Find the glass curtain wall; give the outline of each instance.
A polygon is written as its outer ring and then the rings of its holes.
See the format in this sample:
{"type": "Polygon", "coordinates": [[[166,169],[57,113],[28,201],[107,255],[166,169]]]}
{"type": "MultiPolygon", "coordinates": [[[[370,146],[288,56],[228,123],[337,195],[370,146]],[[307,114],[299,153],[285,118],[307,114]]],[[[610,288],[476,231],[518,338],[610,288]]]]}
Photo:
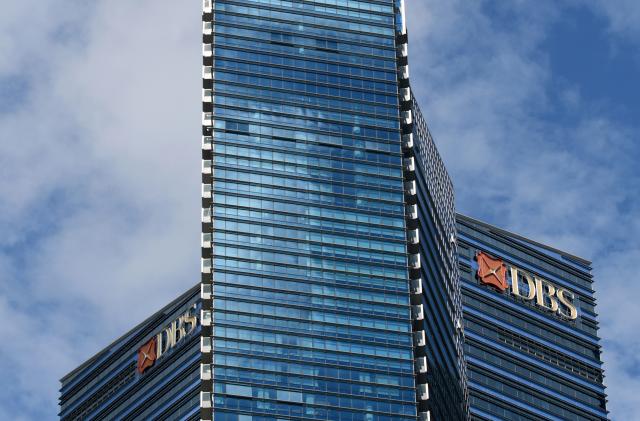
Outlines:
{"type": "Polygon", "coordinates": [[[416,398],[407,257],[395,37],[396,11],[394,1],[215,0],[204,15],[203,206],[203,295],[210,298],[204,308],[211,325],[205,327],[203,365],[211,364],[211,379],[203,384],[203,418],[219,421],[316,420],[386,421],[416,421],[416,398]]]}

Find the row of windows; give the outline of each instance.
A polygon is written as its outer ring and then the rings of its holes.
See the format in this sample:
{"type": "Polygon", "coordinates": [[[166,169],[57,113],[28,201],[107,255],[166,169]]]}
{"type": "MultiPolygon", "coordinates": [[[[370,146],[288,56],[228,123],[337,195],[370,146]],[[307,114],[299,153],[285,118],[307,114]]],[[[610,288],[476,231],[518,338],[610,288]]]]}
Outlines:
{"type": "Polygon", "coordinates": [[[167,395],[176,390],[185,391],[190,384],[199,383],[199,371],[196,364],[200,358],[199,348],[185,344],[173,352],[180,353],[179,357],[172,356],[172,361],[164,360],[161,366],[157,365],[152,369],[157,370],[162,369],[162,373],[151,375],[150,371],[146,376],[118,391],[112,398],[108,400],[92,415],[94,419],[104,418],[107,414],[115,419],[123,419],[128,415],[147,404],[153,409],[168,402],[171,397],[167,395]],[[149,398],[153,396],[154,398],[150,403],[149,398]]]}
{"type": "Polygon", "coordinates": [[[200,419],[198,415],[200,414],[200,399],[199,388],[195,388],[195,390],[191,392],[189,396],[182,398],[182,402],[178,402],[179,407],[172,406],[170,410],[171,411],[170,415],[163,414],[161,419],[168,421],[196,421],[200,419]]]}
{"type": "Polygon", "coordinates": [[[476,332],[488,340],[507,345],[511,348],[534,357],[548,364],[552,364],[560,368],[585,378],[593,382],[602,382],[602,374],[600,370],[590,366],[560,351],[546,347],[536,342],[522,336],[496,326],[488,327],[467,319],[464,325],[471,330],[476,332]]]}
{"type": "MultiPolygon", "coordinates": [[[[364,287],[397,292],[403,292],[407,291],[408,287],[407,275],[406,271],[392,273],[392,277],[385,278],[380,276],[376,273],[368,274],[360,274],[352,272],[340,271],[336,271],[329,269],[317,269],[310,267],[295,267],[279,264],[272,264],[265,262],[242,261],[235,259],[226,259],[217,257],[213,260],[216,272],[232,272],[234,271],[245,272],[249,271],[257,275],[284,277],[304,278],[346,286],[364,287]]],[[[384,272],[389,272],[386,267],[384,272]]],[[[205,262],[205,264],[211,264],[211,262],[205,262]]]]}
{"type": "MultiPolygon", "coordinates": [[[[266,145],[272,144],[277,146],[292,147],[303,150],[324,147],[326,152],[329,156],[337,154],[336,148],[341,148],[346,151],[344,155],[339,153],[338,157],[369,161],[392,165],[400,165],[402,157],[399,153],[401,147],[399,142],[389,143],[346,135],[339,135],[327,133],[309,132],[267,125],[260,123],[222,120],[222,123],[217,123],[214,131],[217,141],[220,136],[224,140],[232,136],[244,137],[247,141],[255,143],[260,142],[266,145]],[[230,131],[240,132],[242,133],[227,133],[230,131]]],[[[320,151],[320,149],[311,149],[311,151],[320,151]]]]}
{"type": "Polygon", "coordinates": [[[378,303],[382,303],[400,305],[409,305],[409,295],[405,293],[382,292],[358,288],[323,284],[318,284],[316,280],[307,278],[303,280],[287,280],[261,276],[257,276],[252,274],[216,273],[216,284],[225,283],[239,285],[256,288],[266,288],[284,291],[291,291],[295,292],[313,294],[350,300],[368,301],[378,303]]]}
{"type": "Polygon", "coordinates": [[[286,80],[279,78],[256,76],[249,74],[242,74],[234,72],[227,72],[221,70],[216,72],[216,81],[238,83],[256,87],[279,89],[312,95],[322,95],[337,98],[343,98],[347,100],[364,101],[381,104],[398,106],[398,96],[361,90],[360,91],[347,88],[328,85],[321,85],[308,83],[300,81],[286,80]]]}
{"type": "Polygon", "coordinates": [[[398,111],[397,107],[336,99],[307,95],[299,94],[291,92],[282,92],[271,89],[265,89],[229,84],[216,80],[215,83],[215,94],[222,94],[242,95],[251,98],[260,98],[285,103],[307,105],[335,110],[343,110],[358,113],[361,115],[368,114],[379,117],[398,118],[398,111]]]}
{"type": "MultiPolygon", "coordinates": [[[[219,298],[215,297],[216,311],[229,311],[276,317],[284,317],[312,322],[316,322],[357,327],[407,333],[411,330],[407,318],[402,320],[387,318],[362,316],[354,314],[340,313],[318,309],[285,307],[277,305],[280,303],[259,303],[245,302],[243,296],[235,299],[231,297],[219,298]]],[[[380,354],[371,351],[364,354],[396,358],[402,358],[407,356],[403,352],[395,353],[391,356],[384,353],[380,354]]],[[[284,344],[292,345],[297,342],[284,342],[284,344]]],[[[375,351],[382,348],[374,348],[375,351]]],[[[274,338],[270,337],[273,343],[274,338]]]]}
{"type": "Polygon", "coordinates": [[[564,420],[575,421],[582,421],[585,419],[583,415],[567,409],[566,407],[555,404],[556,398],[552,397],[545,399],[539,397],[535,395],[528,390],[514,387],[493,378],[485,375],[475,370],[469,370],[469,381],[481,385],[500,394],[505,395],[510,398],[529,405],[556,417],[560,417],[564,420]]]}
{"type": "Polygon", "coordinates": [[[315,270],[328,270],[383,277],[401,279],[406,272],[404,268],[402,269],[379,265],[371,265],[363,263],[355,263],[347,261],[336,261],[320,258],[311,254],[307,256],[296,256],[288,254],[254,250],[247,255],[246,244],[242,244],[242,248],[229,246],[225,247],[215,247],[214,265],[228,264],[228,268],[235,269],[246,267],[262,268],[261,263],[266,268],[271,264],[279,273],[297,275],[301,271],[315,270]],[[240,260],[238,256],[250,256],[253,261],[253,265],[248,262],[240,260]]]}
{"type": "Polygon", "coordinates": [[[343,300],[320,296],[306,295],[281,291],[255,289],[242,286],[237,286],[221,285],[216,282],[215,291],[215,298],[230,298],[240,300],[250,300],[281,305],[300,306],[320,310],[339,311],[347,313],[366,315],[373,317],[410,318],[408,306],[399,306],[377,303],[343,300]]]}
{"type": "MultiPolygon", "coordinates": [[[[238,183],[216,179],[214,183],[216,192],[238,195],[238,194],[251,195],[256,198],[275,199],[287,199],[294,202],[333,206],[359,209],[365,211],[377,211],[382,213],[386,213],[400,215],[404,215],[404,206],[392,204],[388,202],[382,202],[379,200],[372,200],[361,198],[353,198],[342,196],[315,193],[308,191],[296,191],[253,184],[238,183]]],[[[211,191],[211,185],[205,184],[204,187],[205,191],[211,191]]],[[[232,177],[228,180],[237,180],[232,177]]]]}
{"type": "Polygon", "coordinates": [[[401,203],[404,197],[401,188],[396,190],[401,190],[398,193],[386,190],[360,187],[352,187],[348,185],[343,185],[336,182],[324,182],[307,180],[296,177],[282,177],[274,175],[259,174],[253,171],[245,171],[221,169],[215,168],[215,180],[242,180],[245,182],[259,184],[264,186],[285,187],[289,189],[293,189],[306,190],[310,192],[315,192],[353,196],[365,199],[384,200],[401,203]]]}
{"type": "Polygon", "coordinates": [[[248,16],[254,16],[270,20],[281,20],[287,22],[296,22],[303,24],[315,25],[342,30],[354,31],[377,35],[390,36],[394,36],[394,28],[387,26],[379,26],[337,19],[301,14],[261,8],[250,5],[252,3],[258,3],[271,4],[272,1],[280,1],[278,0],[243,0],[243,4],[250,4],[247,6],[242,6],[233,4],[218,2],[214,3],[217,18],[217,12],[232,13],[248,16]]]}
{"type": "Polygon", "coordinates": [[[470,396],[470,403],[472,414],[476,408],[499,417],[500,420],[511,421],[540,421],[539,416],[526,416],[519,412],[514,412],[511,404],[505,404],[505,406],[499,405],[495,402],[486,398],[475,395],[475,391],[472,390],[470,396]]]}
{"type": "MultiPolygon", "coordinates": [[[[223,232],[218,231],[212,236],[205,234],[204,241],[210,241],[212,237],[218,247],[226,245],[232,246],[251,247],[252,249],[288,252],[296,254],[307,254],[317,257],[336,259],[357,260],[363,262],[374,262],[389,265],[398,265],[402,266],[406,264],[406,255],[393,255],[363,250],[345,249],[339,245],[333,246],[309,243],[303,240],[284,240],[262,236],[258,234],[244,234],[231,231],[223,232]]],[[[241,250],[235,251],[231,250],[227,255],[247,259],[255,258],[256,254],[249,250],[241,250]]],[[[287,262],[293,263],[298,260],[287,259],[287,262]]],[[[343,237],[339,237],[336,241],[341,243],[343,237]]],[[[222,252],[222,249],[216,249],[215,253],[222,252]]]]}
{"type": "MultiPolygon", "coordinates": [[[[309,244],[305,242],[288,241],[275,238],[269,238],[256,235],[244,235],[232,232],[216,232],[213,238],[215,243],[214,254],[222,256],[235,257],[245,259],[256,259],[259,255],[272,256],[262,251],[274,251],[302,255],[307,254],[315,258],[342,259],[363,262],[373,262],[387,265],[404,266],[406,262],[406,256],[396,256],[380,253],[313,244],[309,244]],[[243,247],[235,250],[235,246],[243,247]]],[[[280,263],[300,264],[303,260],[298,259],[296,255],[283,258],[280,263]]],[[[206,233],[205,242],[210,238],[206,233]]]]}
{"type": "Polygon", "coordinates": [[[527,338],[508,332],[503,332],[499,337],[500,341],[514,348],[534,356],[545,361],[545,362],[554,364],[566,370],[577,374],[597,383],[602,383],[602,372],[598,369],[578,361],[555,350],[546,348],[527,338]]]}
{"type": "MultiPolygon", "coordinates": [[[[384,344],[394,346],[412,346],[411,334],[404,333],[365,329],[342,325],[333,325],[307,321],[252,315],[215,311],[214,316],[216,324],[225,325],[238,325],[266,330],[313,335],[320,335],[325,337],[351,341],[367,342],[375,344],[384,344]]],[[[219,283],[216,283],[215,293],[217,298],[224,298],[224,293],[219,296],[217,294],[219,283]]]]}
{"type": "Polygon", "coordinates": [[[276,128],[260,125],[252,125],[229,121],[226,125],[227,129],[246,132],[243,134],[220,131],[215,131],[216,145],[226,146],[230,143],[234,145],[255,146],[261,148],[283,149],[293,153],[315,154],[332,158],[332,166],[341,166],[345,169],[350,169],[350,165],[355,165],[350,160],[373,163],[381,167],[398,169],[401,164],[401,156],[388,154],[396,152],[391,149],[400,148],[399,144],[380,143],[351,138],[319,135],[315,133],[309,133],[276,128]],[[384,150],[381,154],[370,150],[384,150]],[[266,134],[261,132],[271,132],[266,134]]]}
{"type": "MultiPolygon", "coordinates": [[[[402,187],[402,180],[381,178],[371,175],[360,174],[351,172],[334,171],[326,170],[319,168],[314,168],[309,165],[284,164],[277,160],[270,161],[264,160],[258,160],[232,156],[222,156],[217,153],[214,159],[215,169],[222,168],[229,170],[242,171],[250,171],[254,170],[271,173],[271,174],[307,178],[324,182],[346,183],[372,187],[382,187],[388,189],[398,189],[402,187]]],[[[339,164],[339,161],[333,161],[339,164]]],[[[257,153],[261,151],[254,151],[257,153]]]]}
{"type": "Polygon", "coordinates": [[[341,259],[363,263],[375,263],[402,267],[406,266],[406,256],[396,256],[379,253],[356,250],[351,250],[293,241],[287,241],[257,236],[241,235],[233,232],[225,233],[216,232],[214,236],[215,245],[212,252],[216,256],[223,256],[244,259],[259,260],[262,256],[268,261],[274,261],[280,263],[296,265],[316,265],[316,267],[339,264],[344,262],[325,261],[327,259],[341,259]],[[312,259],[316,259],[315,263],[312,259]]]}
{"type": "Polygon", "coordinates": [[[588,346],[582,344],[566,333],[552,328],[550,326],[526,320],[519,315],[512,312],[504,308],[489,304],[478,298],[473,296],[471,292],[465,289],[463,296],[463,301],[465,305],[477,310],[489,316],[488,318],[494,320],[502,320],[510,325],[523,330],[530,334],[541,338],[552,343],[563,347],[592,359],[599,360],[599,352],[596,345],[588,346]]]}
{"type": "Polygon", "coordinates": [[[390,119],[372,117],[343,112],[337,112],[303,107],[284,104],[280,102],[270,102],[260,101],[253,99],[246,99],[216,94],[213,101],[216,106],[245,108],[249,110],[256,110],[273,113],[280,113],[298,117],[330,120],[337,121],[354,125],[362,125],[376,126],[391,129],[398,129],[399,125],[397,115],[390,119]]]}
{"type": "MultiPolygon", "coordinates": [[[[414,372],[413,361],[383,359],[372,356],[341,353],[316,349],[300,348],[242,341],[238,341],[222,338],[217,338],[215,344],[215,351],[227,354],[235,354],[243,357],[259,359],[264,358],[286,360],[290,362],[294,361],[303,364],[330,365],[342,368],[347,368],[365,371],[370,370],[399,377],[412,377],[414,372]]],[[[292,374],[278,373],[265,373],[284,376],[289,376],[292,374]]],[[[241,368],[252,374],[257,372],[249,368],[241,368]]],[[[316,377],[310,377],[314,380],[320,380],[316,377]]],[[[407,387],[414,387],[413,382],[407,387]]]]}
{"type": "MultiPolygon", "coordinates": [[[[290,404],[260,401],[251,399],[241,399],[219,396],[215,396],[213,404],[217,421],[223,410],[244,411],[261,414],[271,414],[271,417],[258,417],[252,415],[251,421],[262,420],[274,421],[274,416],[296,417],[299,420],[320,420],[343,421],[415,421],[415,415],[407,417],[396,415],[384,415],[376,414],[364,411],[351,412],[347,410],[341,410],[334,408],[328,408],[305,406],[298,404],[290,404]]],[[[245,421],[245,419],[235,418],[239,420],[245,421]]]]}
{"type": "MultiPolygon", "coordinates": [[[[178,383],[165,390],[161,397],[155,394],[151,394],[135,403],[144,403],[133,411],[129,411],[119,414],[111,419],[133,419],[156,420],[160,419],[169,421],[170,420],[176,421],[180,418],[178,414],[193,410],[193,406],[189,405],[189,397],[194,395],[199,396],[200,377],[199,372],[196,367],[189,376],[183,379],[178,383]],[[186,407],[180,404],[184,398],[187,402],[186,407]]],[[[111,413],[107,413],[96,419],[105,419],[101,417],[116,415],[111,413]]],[[[199,407],[199,401],[196,407],[199,407]]]]}
{"type": "MultiPolygon", "coordinates": [[[[341,133],[347,135],[362,136],[389,141],[399,140],[400,133],[397,130],[393,131],[384,129],[365,127],[361,127],[356,125],[333,123],[326,121],[291,117],[284,115],[273,114],[262,112],[216,106],[213,111],[214,118],[225,118],[239,120],[246,124],[258,122],[263,124],[265,123],[290,127],[295,127],[299,129],[305,129],[341,133]]],[[[222,125],[214,124],[215,129],[225,128],[222,125]]]]}
{"type": "MultiPolygon", "coordinates": [[[[236,163],[241,162],[248,166],[254,160],[262,160],[266,164],[270,164],[272,169],[304,175],[326,174],[320,170],[332,169],[331,177],[358,177],[357,173],[367,174],[367,178],[371,178],[376,181],[368,184],[378,183],[387,185],[402,186],[402,174],[399,167],[389,167],[376,164],[370,164],[326,158],[288,152],[288,153],[257,148],[233,146],[216,142],[216,157],[222,155],[228,155],[236,157],[236,163]],[[307,168],[307,173],[303,171],[307,168]],[[317,167],[317,169],[308,167],[317,167]]],[[[351,182],[361,183],[365,180],[353,178],[351,182]]]]}
{"type": "MultiPolygon", "coordinates": [[[[213,29],[215,34],[214,41],[215,46],[238,47],[252,51],[270,52],[271,54],[286,55],[293,58],[303,58],[321,61],[314,64],[308,64],[317,70],[395,82],[397,78],[396,71],[391,64],[395,63],[395,49],[382,49],[378,46],[366,46],[347,43],[343,40],[335,41],[322,38],[312,38],[279,32],[257,30],[253,28],[231,27],[217,23],[213,29]]],[[[283,58],[274,56],[275,61],[283,58]]]]}
{"type": "MultiPolygon", "coordinates": [[[[222,206],[215,206],[215,218],[227,218],[240,219],[248,222],[284,224],[290,227],[308,229],[315,231],[339,233],[339,234],[351,236],[362,236],[391,239],[401,241],[405,241],[405,232],[395,229],[389,229],[377,226],[370,226],[358,224],[345,223],[310,217],[304,215],[286,214],[276,213],[265,211],[233,208],[222,206]]],[[[210,209],[205,209],[205,216],[211,216],[210,209]]]]}
{"type": "Polygon", "coordinates": [[[131,382],[136,378],[135,366],[133,363],[128,365],[99,389],[89,397],[85,398],[83,403],[77,407],[69,414],[61,417],[61,421],[69,421],[67,420],[77,421],[84,420],[107,400],[113,396],[125,385],[131,382]]]}
{"type": "MultiPolygon", "coordinates": [[[[343,228],[336,220],[341,220],[355,224],[363,224],[376,225],[375,229],[381,229],[386,226],[391,230],[394,228],[404,229],[404,221],[403,219],[364,213],[359,213],[346,210],[318,207],[306,205],[299,205],[282,201],[254,199],[235,195],[228,195],[215,192],[214,205],[217,211],[218,205],[250,207],[251,216],[253,217],[254,212],[272,212],[285,212],[290,215],[296,215],[300,223],[306,223],[306,218],[309,218],[309,224],[315,224],[310,220],[313,218],[322,218],[333,219],[334,225],[324,225],[326,221],[321,221],[323,227],[330,227],[343,228]]],[[[236,211],[228,210],[224,213],[229,214],[236,211]]],[[[238,215],[242,216],[242,209],[240,209],[238,215]]]]}
{"type": "Polygon", "coordinates": [[[221,353],[213,352],[213,359],[215,368],[222,367],[232,367],[258,371],[268,371],[285,375],[298,375],[311,376],[316,378],[337,379],[344,381],[349,381],[367,383],[386,386],[398,386],[410,388],[415,387],[413,376],[404,376],[392,375],[334,367],[300,363],[294,363],[290,361],[276,361],[240,356],[226,355],[221,353]]]}
{"type": "MultiPolygon", "coordinates": [[[[286,56],[324,62],[332,67],[331,63],[339,63],[343,65],[349,65],[354,68],[345,75],[362,76],[369,77],[375,75],[375,79],[381,76],[378,72],[383,72],[385,76],[378,79],[390,81],[397,79],[395,56],[390,59],[386,59],[379,56],[364,56],[351,53],[346,54],[334,49],[318,47],[318,39],[315,47],[306,46],[298,46],[288,43],[273,41],[275,37],[285,37],[285,35],[272,32],[260,32],[245,28],[243,32],[263,34],[256,38],[240,38],[233,34],[233,30],[216,24],[215,31],[214,47],[240,48],[252,51],[259,51],[286,56]],[[230,34],[223,36],[220,32],[230,34]],[[272,41],[267,41],[270,37],[272,41]]],[[[326,42],[330,44],[331,40],[326,42]]]]}
{"type": "Polygon", "coordinates": [[[353,9],[364,10],[368,12],[385,13],[393,13],[393,9],[391,3],[388,1],[383,1],[377,0],[370,2],[356,0],[306,0],[315,3],[348,9],[353,9]]]}
{"type": "Polygon", "coordinates": [[[303,230],[273,226],[265,224],[259,224],[248,222],[242,222],[229,220],[215,219],[214,226],[216,230],[235,231],[239,233],[245,233],[263,236],[279,237],[285,239],[319,242],[353,248],[367,249],[388,252],[405,254],[406,250],[404,242],[380,241],[373,240],[366,238],[359,238],[352,236],[346,236],[315,232],[307,229],[303,230]]]}
{"type": "Polygon", "coordinates": [[[550,389],[558,393],[580,401],[588,405],[604,408],[604,402],[591,394],[579,390],[575,384],[567,380],[563,382],[556,380],[548,373],[536,370],[527,365],[514,362],[504,356],[498,356],[493,353],[467,342],[465,350],[466,357],[475,357],[494,367],[506,370],[514,375],[533,382],[550,389]]]}
{"type": "Polygon", "coordinates": [[[318,37],[335,40],[348,41],[376,45],[383,47],[395,47],[395,38],[368,33],[344,31],[333,28],[303,25],[297,20],[286,20],[278,21],[265,19],[259,12],[250,16],[245,16],[237,14],[231,14],[218,10],[215,15],[215,23],[226,23],[233,27],[240,26],[244,26],[250,28],[260,28],[272,31],[284,31],[296,34],[318,37]]]}
{"type": "Polygon", "coordinates": [[[304,60],[296,60],[270,55],[264,55],[238,50],[230,50],[222,48],[216,46],[214,53],[215,57],[222,57],[215,60],[216,70],[223,70],[235,72],[242,72],[261,75],[266,77],[302,81],[316,85],[321,84],[334,87],[339,86],[356,90],[375,91],[388,94],[393,94],[397,92],[397,84],[357,78],[332,74],[319,73],[313,62],[304,60]],[[236,60],[245,60],[257,63],[240,62],[236,60]],[[294,68],[279,67],[283,65],[289,66],[294,68]],[[311,70],[295,70],[298,68],[311,70]],[[227,60],[221,58],[228,58],[227,60]]]}
{"type": "MultiPolygon", "coordinates": [[[[259,171],[275,175],[279,175],[297,177],[302,177],[328,184],[329,183],[354,184],[362,186],[377,187],[399,190],[402,186],[402,180],[393,180],[377,177],[370,175],[354,174],[350,172],[343,172],[331,171],[313,168],[305,165],[281,164],[277,161],[268,161],[252,160],[243,158],[227,157],[216,155],[214,162],[214,174],[219,170],[248,172],[259,171]]],[[[209,164],[205,160],[205,165],[209,164]]]]}
{"type": "Polygon", "coordinates": [[[296,391],[255,386],[251,386],[235,384],[228,384],[221,382],[217,378],[214,387],[214,393],[218,396],[222,394],[247,398],[258,400],[268,400],[301,404],[305,404],[305,411],[312,405],[330,406],[337,408],[372,411],[408,415],[415,414],[415,404],[406,404],[394,403],[387,401],[357,398],[346,395],[337,396],[333,395],[296,391]]]}
{"type": "Polygon", "coordinates": [[[357,396],[364,396],[377,399],[383,399],[412,402],[415,401],[415,391],[411,389],[405,389],[365,384],[351,383],[333,380],[327,380],[319,378],[288,375],[284,375],[270,372],[265,373],[234,368],[217,368],[213,371],[216,382],[221,381],[256,384],[321,392],[336,393],[357,396]]]}
{"type": "MultiPolygon", "coordinates": [[[[251,0],[252,3],[258,3],[286,9],[291,9],[305,13],[315,13],[321,15],[335,15],[344,18],[352,18],[377,21],[376,23],[393,24],[394,22],[393,15],[388,15],[394,11],[389,7],[383,10],[387,14],[379,14],[373,13],[369,10],[362,12],[352,6],[344,9],[336,7],[337,6],[326,2],[313,1],[287,0],[251,0]]],[[[362,2],[355,2],[361,5],[366,4],[362,2]]]]}

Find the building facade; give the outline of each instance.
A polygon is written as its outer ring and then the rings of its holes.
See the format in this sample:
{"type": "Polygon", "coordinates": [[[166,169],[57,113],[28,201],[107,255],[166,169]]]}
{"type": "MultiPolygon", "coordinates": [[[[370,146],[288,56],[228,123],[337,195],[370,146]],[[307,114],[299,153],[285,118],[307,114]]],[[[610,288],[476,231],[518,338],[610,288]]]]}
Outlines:
{"type": "Polygon", "coordinates": [[[127,333],[63,378],[60,393],[60,421],[116,420],[198,420],[200,416],[200,327],[199,315],[201,311],[200,298],[200,286],[197,285],[127,333]]]}
{"type": "Polygon", "coordinates": [[[428,384],[430,398],[419,403],[421,410],[429,411],[434,420],[459,420],[468,418],[465,360],[463,356],[464,339],[462,325],[462,308],[456,237],[454,194],[452,183],[416,100],[411,99],[411,123],[408,127],[404,124],[405,169],[408,234],[407,238],[410,255],[410,276],[413,288],[412,303],[422,309],[425,315],[419,320],[414,320],[414,329],[420,337],[415,350],[417,359],[424,368],[424,372],[417,372],[418,382],[428,384]]]}
{"type": "Polygon", "coordinates": [[[459,257],[465,329],[465,346],[471,414],[472,420],[565,421],[602,421],[607,419],[606,401],[598,332],[598,326],[590,262],[459,214],[457,220],[459,257]]]}
{"type": "Polygon", "coordinates": [[[451,420],[464,419],[462,342],[456,325],[461,319],[455,245],[452,189],[441,164],[435,174],[429,161],[435,148],[410,92],[404,6],[402,0],[240,0],[203,1],[203,189],[202,286],[203,310],[201,419],[227,421],[306,420],[395,421],[437,418],[451,420]]]}

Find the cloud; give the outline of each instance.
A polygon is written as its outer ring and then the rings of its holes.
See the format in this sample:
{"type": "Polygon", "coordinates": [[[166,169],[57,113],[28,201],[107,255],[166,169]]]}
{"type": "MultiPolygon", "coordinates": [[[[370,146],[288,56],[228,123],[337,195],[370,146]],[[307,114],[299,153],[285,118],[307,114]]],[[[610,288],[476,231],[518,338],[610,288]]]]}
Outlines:
{"type": "Polygon", "coordinates": [[[584,3],[594,9],[594,11],[602,13],[608,20],[609,29],[612,34],[623,37],[636,44],[640,41],[640,8],[635,0],[619,0],[614,2],[605,0],[596,0],[594,1],[585,1],[584,3]]]}
{"type": "MultiPolygon", "coordinates": [[[[640,148],[637,143],[638,127],[622,124],[615,113],[620,105],[592,99],[569,79],[556,77],[549,52],[549,37],[555,25],[561,25],[566,14],[585,6],[576,2],[477,2],[428,0],[408,3],[412,84],[456,186],[458,207],[461,211],[593,260],[605,348],[605,365],[610,406],[614,419],[636,420],[640,407],[634,397],[640,393],[640,364],[637,357],[640,341],[637,337],[639,314],[635,311],[634,298],[640,295],[640,284],[634,281],[634,262],[638,261],[640,226],[637,221],[640,205],[634,186],[640,185],[640,174],[636,169],[640,148]]],[[[591,8],[607,26],[583,28],[592,31],[624,30],[626,22],[609,14],[603,15],[603,9],[591,8]]],[[[626,10],[630,20],[640,11],[640,6],[629,3],[626,10]]]]}
{"type": "Polygon", "coordinates": [[[199,280],[199,255],[200,171],[198,166],[200,150],[200,6],[164,1],[104,1],[90,2],[49,0],[43,2],[25,1],[5,6],[0,17],[0,82],[12,95],[0,98],[0,253],[0,316],[4,322],[0,332],[6,340],[0,346],[0,366],[6,386],[0,393],[0,419],[53,419],[57,412],[58,378],[199,280]]]}

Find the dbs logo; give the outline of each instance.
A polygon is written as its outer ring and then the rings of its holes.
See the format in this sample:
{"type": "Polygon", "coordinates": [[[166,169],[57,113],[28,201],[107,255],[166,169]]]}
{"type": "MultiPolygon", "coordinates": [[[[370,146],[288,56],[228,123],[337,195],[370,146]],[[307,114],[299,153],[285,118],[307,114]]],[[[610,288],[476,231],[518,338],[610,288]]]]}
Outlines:
{"type": "Polygon", "coordinates": [[[505,264],[503,260],[492,256],[479,250],[475,257],[479,267],[475,275],[482,284],[491,286],[500,292],[509,291],[511,295],[526,301],[534,302],[539,307],[557,314],[566,319],[573,320],[577,319],[578,315],[577,309],[574,303],[575,294],[567,289],[559,287],[546,280],[537,277],[521,269],[505,264]]]}
{"type": "Polygon", "coordinates": [[[476,258],[478,265],[477,277],[483,284],[492,286],[501,292],[507,291],[508,287],[506,266],[502,260],[497,258],[492,257],[482,252],[476,252],[476,258]]]}
{"type": "Polygon", "coordinates": [[[138,359],[137,370],[139,373],[143,373],[147,369],[152,366],[153,366],[156,360],[156,350],[157,344],[156,337],[152,337],[146,344],[139,348],[138,353],[138,359]]]}

